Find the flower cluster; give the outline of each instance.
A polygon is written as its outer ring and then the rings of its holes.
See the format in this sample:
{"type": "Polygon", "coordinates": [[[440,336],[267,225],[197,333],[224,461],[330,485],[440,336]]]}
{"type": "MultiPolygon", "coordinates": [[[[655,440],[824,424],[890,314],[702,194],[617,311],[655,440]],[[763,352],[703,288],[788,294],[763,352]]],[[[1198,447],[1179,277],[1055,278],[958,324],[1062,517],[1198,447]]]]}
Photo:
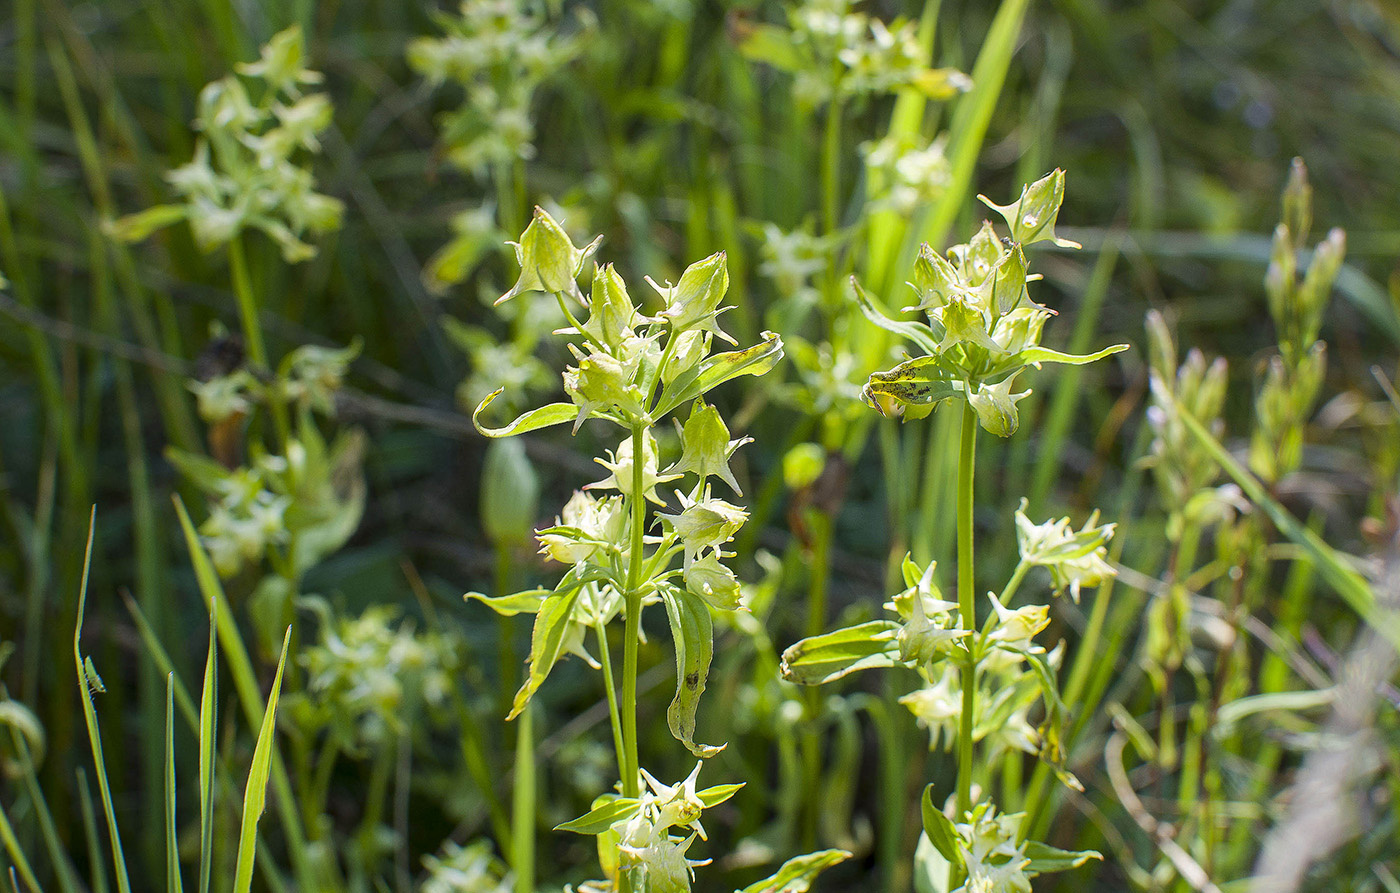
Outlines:
{"type": "Polygon", "coordinates": [[[562,38],[546,27],[544,18],[513,0],[472,0],[462,3],[458,16],[441,15],[437,18],[444,37],[416,39],[408,46],[408,64],[435,85],[450,81],[462,86],[467,100],[460,108],[445,113],[441,122],[450,162],[465,171],[482,175],[492,166],[534,157],[534,129],[529,107],[540,84],[570,61],[580,48],[578,38],[562,38]]]}
{"type": "Polygon", "coordinates": [[[881,184],[880,191],[872,196],[873,206],[888,208],[906,217],[922,206],[931,205],[943,195],[951,181],[951,165],[946,153],[946,140],[941,136],[921,148],[908,137],[892,135],[880,141],[866,144],[863,148],[867,169],[872,175],[869,180],[881,184]]]}
{"type": "Polygon", "coordinates": [[[123,240],[139,241],[167,225],[187,219],[199,246],[207,251],[230,242],[247,228],[260,230],[277,243],[287,263],[306,261],[317,252],[304,238],[338,230],[344,208],[340,201],[316,191],[313,175],[298,162],[298,154],[320,152],[319,135],[331,125],[332,105],[324,93],[305,93],[303,88],[320,83],[322,75],[305,67],[303,35],[298,25],[276,34],[262,50],[258,61],[238,66],[237,73],[208,84],[200,94],[195,127],[201,132],[192,161],[167,173],[167,180],[184,202],[157,206],[113,222],[112,233],[123,240]],[[251,90],[244,80],[257,83],[251,90]]]}
{"type": "Polygon", "coordinates": [[[794,75],[793,94],[801,104],[814,107],[851,98],[889,93],[910,86],[939,101],[971,88],[968,76],[952,69],[930,69],[926,63],[927,52],[920,44],[915,23],[898,19],[890,24],[852,10],[856,0],[806,0],[789,8],[787,27],[747,23],[739,30],[739,48],[749,57],[794,75]]]}
{"type": "Polygon", "coordinates": [[[1023,247],[1045,239],[1067,247],[1075,244],[1055,237],[1054,227],[1064,192],[1064,173],[1059,170],[1024,188],[1018,201],[1003,207],[984,201],[1004,218],[1012,235],[1004,241],[987,221],[970,242],[952,247],[944,256],[924,244],[915,263],[913,288],[919,301],[905,311],[922,311],[929,322],[905,322],[885,317],[856,283],[858,298],[872,321],[911,340],[926,352],[887,371],[872,373],[863,393],[865,400],[879,411],[908,419],[925,417],[944,400],[965,400],[975,412],[983,428],[1004,438],[1015,432],[1019,422],[1016,404],[1031,392],[1013,392],[1015,379],[1024,368],[1047,362],[1085,364],[1126,349],[1128,345],[1116,345],[1086,356],[1066,354],[1039,346],[1043,324],[1054,313],[1030,299],[1026,284],[1040,277],[1029,273],[1023,247]]]}

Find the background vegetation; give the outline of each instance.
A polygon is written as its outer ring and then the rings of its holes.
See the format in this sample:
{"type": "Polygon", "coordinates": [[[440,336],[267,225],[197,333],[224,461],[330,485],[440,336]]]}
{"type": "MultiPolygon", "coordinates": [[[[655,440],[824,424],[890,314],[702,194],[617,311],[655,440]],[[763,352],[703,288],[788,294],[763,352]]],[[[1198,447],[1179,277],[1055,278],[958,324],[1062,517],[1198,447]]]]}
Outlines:
{"type": "MultiPolygon", "coordinates": [[[[796,27],[796,2],[544,2],[501,58],[475,72],[471,90],[409,48],[444,31],[458,10],[403,3],[14,0],[0,25],[0,505],[0,621],[5,810],[14,842],[46,889],[106,889],[113,870],[69,647],[77,621],[91,506],[97,506],[81,646],[106,683],[97,703],[115,817],[135,887],[166,883],[166,672],[198,697],[210,624],[175,495],[203,525],[223,497],[211,470],[278,455],[278,407],[319,448],[310,484],[288,493],[300,558],[273,532],[218,570],[262,698],[278,670],[285,623],[295,619],[278,722],[289,796],[263,820],[258,885],[329,876],[343,889],[491,890],[504,881],[516,731],[503,723],[530,629],[461,596],[552,583],[559,574],[518,531],[550,523],[574,489],[606,475],[587,458],[616,445],[593,426],[527,435],[524,454],[490,460],[469,413],[494,385],[511,379],[519,410],[558,398],[559,320],[523,301],[490,308],[518,275],[509,247],[541,204],[583,245],[595,235],[629,282],[676,280],[689,262],[725,249],[734,309],[722,319],[743,345],[777,330],[789,357],[765,378],[742,378],[714,394],[733,433],[755,438],[734,460],[752,518],[733,547],[759,623],[720,622],[699,737],[731,744],[715,761],[746,788],[714,812],[699,889],[730,890],[819,845],[856,853],[825,879],[832,889],[910,889],[922,784],[951,792],[952,760],[896,701],[914,677],[852,677],[813,696],[777,678],[777,655],[800,637],[873,616],[897,588],[900,558],[939,559],[943,591],[953,591],[955,412],[900,427],[859,402],[860,385],[897,354],[855,308],[851,273],[891,310],[909,303],[900,284],[920,240],[942,247],[970,238],[987,211],[975,194],[1003,201],[1054,167],[1069,172],[1058,232],[1085,249],[1039,251],[1036,300],[1058,311],[1046,345],[1079,351],[1125,341],[1134,349],[1084,370],[1038,373],[1013,438],[982,437],[975,517],[983,591],[1015,566],[1015,512],[1113,521],[1117,581],[1053,605],[1046,643],[1066,640],[1062,678],[1075,691],[1065,759],[1086,790],[1072,793],[1012,759],[994,770],[1005,791],[1029,790],[1037,832],[1057,847],[1100,850],[1106,859],[1036,884],[1077,889],[1241,889],[1307,825],[1308,782],[1348,798],[1351,821],[1292,878],[1309,889],[1398,890],[1393,609],[1399,272],[1400,15],[1382,2],[862,2],[857,12],[910,24],[943,81],[802,89],[830,74],[831,60],[793,63],[769,40],[796,27]],[[134,245],[113,236],[121,216],[177,200],[164,175],[194,158],[199,92],[295,23],[335,113],[302,162],[344,214],[299,264],[260,231],[206,251],[180,223],[134,245]],[[1331,226],[1346,229],[1346,258],[1317,336],[1329,345],[1321,391],[1273,435],[1258,402],[1281,344],[1264,285],[1293,157],[1307,161],[1314,221],[1299,266],[1331,226]],[[1230,364],[1212,431],[1249,470],[1237,494],[1224,456],[1175,498],[1154,466],[1151,375],[1169,381],[1192,347],[1230,364]],[[313,353],[304,391],[206,422],[189,385],[245,367],[248,293],[266,346],[261,377],[298,348],[359,348],[352,358],[313,353]],[[942,135],[945,154],[924,157],[912,201],[891,190],[901,172],[869,162],[872,144],[893,135],[902,156],[942,135]],[[1159,310],[1178,346],[1151,352],[1143,320],[1159,310]],[[1290,436],[1302,444],[1297,466],[1262,467],[1290,436]],[[1340,739],[1355,759],[1327,770],[1318,754],[1340,739]],[[1209,490],[1215,515],[1190,515],[1186,498],[1209,490]]],[[[602,688],[570,658],[536,699],[540,890],[587,879],[595,857],[588,839],[544,830],[579,815],[615,781],[602,688]]],[[[236,680],[214,705],[223,790],[214,807],[216,887],[235,877],[233,840],[262,708],[236,680]]],[[[682,779],[692,763],[663,729],[673,667],[662,626],[641,650],[642,764],[682,779]]],[[[201,740],[180,719],[173,736],[186,875],[199,863],[198,788],[182,780],[201,740]]]]}

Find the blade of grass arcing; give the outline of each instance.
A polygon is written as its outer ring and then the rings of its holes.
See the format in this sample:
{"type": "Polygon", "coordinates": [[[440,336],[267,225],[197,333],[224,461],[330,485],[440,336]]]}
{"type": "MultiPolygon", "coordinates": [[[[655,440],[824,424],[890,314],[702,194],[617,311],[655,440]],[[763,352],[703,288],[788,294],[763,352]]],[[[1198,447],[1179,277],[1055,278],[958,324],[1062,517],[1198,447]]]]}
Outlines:
{"type": "MultiPolygon", "coordinates": [[[[217,575],[182,502],[177,495],[172,497],[184,535],[199,587],[216,625],[218,643],[229,664],[240,703],[250,724],[261,727],[264,716],[264,706],[248,652],[233,617],[217,575]]],[[[305,839],[289,778],[279,752],[272,751],[272,780],[278,811],[299,888],[310,889],[311,875],[306,860],[305,839]]]]}
{"type": "Polygon", "coordinates": [[[65,893],[77,893],[80,887],[75,869],[72,864],[67,850],[59,840],[52,814],[38,781],[37,774],[28,743],[23,734],[11,726],[11,739],[20,762],[22,778],[40,828],[40,832],[61,890],[65,893]]]}
{"type": "Polygon", "coordinates": [[[257,826],[265,805],[267,786],[272,767],[275,730],[275,717],[291,635],[290,625],[285,633],[281,653],[255,748],[244,797],[244,803],[240,831],[236,873],[233,888],[234,893],[249,893],[252,883],[252,875],[256,854],[256,836],[257,826]]]}
{"type": "Polygon", "coordinates": [[[147,653],[160,671],[170,677],[174,688],[174,697],[176,705],[192,731],[199,729],[198,717],[188,690],[175,671],[172,660],[152,628],[136,600],[126,591],[122,591],[121,596],[136,625],[138,634],[147,653]]]}
{"type": "Polygon", "coordinates": [[[1364,577],[1350,566],[1344,556],[1295,519],[1244,466],[1240,464],[1204,426],[1179,403],[1174,408],[1193,436],[1245,493],[1248,498],[1266,514],[1277,529],[1288,539],[1301,547],[1314,561],[1320,574],[1355,612],[1396,648],[1400,651],[1400,624],[1393,613],[1385,612],[1378,608],[1374,593],[1364,577]]]}
{"type": "Polygon", "coordinates": [[[165,787],[166,823],[165,833],[166,847],[167,893],[183,893],[180,870],[176,820],[176,788],[174,742],[174,672],[167,674],[165,761],[165,787]]]}
{"type": "Polygon", "coordinates": [[[92,893],[108,893],[109,887],[101,856],[101,843],[90,788],[86,774],[81,768],[76,773],[78,799],[87,848],[92,893]]]}
{"type": "MultiPolygon", "coordinates": [[[[3,805],[0,805],[0,841],[13,864],[11,871],[12,883],[14,883],[14,871],[17,870],[19,875],[24,881],[27,888],[32,893],[37,893],[40,889],[38,882],[28,861],[20,846],[3,805]]],[[[18,884],[14,884],[17,891],[18,884]]]]}
{"type": "Polygon", "coordinates": [[[130,885],[107,777],[100,733],[91,692],[105,690],[90,658],[85,660],[81,652],[80,637],[85,610],[95,523],[95,505],[90,515],[87,543],[80,585],[77,615],[73,638],[73,652],[82,705],[111,844],[113,865],[120,893],[130,893],[130,885]]]}

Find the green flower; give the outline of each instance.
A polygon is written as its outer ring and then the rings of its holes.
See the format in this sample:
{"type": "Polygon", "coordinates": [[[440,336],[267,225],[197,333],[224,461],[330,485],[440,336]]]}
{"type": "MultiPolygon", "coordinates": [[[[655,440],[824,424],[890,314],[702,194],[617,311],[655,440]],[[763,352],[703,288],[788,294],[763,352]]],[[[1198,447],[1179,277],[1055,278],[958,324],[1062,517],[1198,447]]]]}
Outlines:
{"type": "Polygon", "coordinates": [[[494,303],[501,304],[525,292],[536,291],[577,295],[578,291],[576,280],[583,270],[584,262],[597,248],[601,240],[601,236],[581,249],[575,247],[562,227],[549,213],[537,206],[532,220],[518,242],[507,242],[514,246],[521,272],[515,285],[494,303]]]}
{"type": "Polygon", "coordinates": [[[711,475],[720,478],[737,494],[742,496],[742,491],[729,466],[729,461],[738,448],[753,441],[749,436],[730,441],[728,429],[716,408],[697,399],[681,432],[682,457],[666,471],[677,473],[689,472],[698,476],[702,485],[711,475]]]}
{"type": "MultiPolygon", "coordinates": [[[[622,441],[616,451],[608,451],[609,460],[597,459],[593,460],[608,469],[611,473],[607,479],[588,485],[585,489],[615,489],[632,498],[633,470],[633,438],[629,436],[622,441]]],[[[647,500],[660,505],[665,504],[656,492],[656,485],[680,478],[680,474],[663,474],[658,472],[657,447],[655,437],[648,431],[644,437],[643,460],[643,477],[642,494],[647,500]]]]}

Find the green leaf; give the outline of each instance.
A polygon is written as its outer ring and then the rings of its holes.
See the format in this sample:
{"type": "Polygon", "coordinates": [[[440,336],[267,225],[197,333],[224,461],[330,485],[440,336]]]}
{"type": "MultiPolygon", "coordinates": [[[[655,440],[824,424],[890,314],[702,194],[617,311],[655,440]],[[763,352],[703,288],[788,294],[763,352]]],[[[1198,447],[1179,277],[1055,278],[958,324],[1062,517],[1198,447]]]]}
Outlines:
{"type": "Polygon", "coordinates": [[[602,833],[618,822],[627,818],[636,812],[638,801],[634,798],[625,798],[614,795],[605,795],[594,801],[594,807],[586,814],[568,822],[555,826],[555,831],[567,831],[587,835],[594,835],[602,833]]]}
{"type": "Polygon", "coordinates": [[[933,784],[929,784],[925,788],[921,801],[921,812],[924,831],[931,843],[946,860],[962,869],[964,863],[957,846],[958,836],[952,822],[933,802],[933,784]]]}
{"type": "Polygon", "coordinates": [[[272,765],[276,722],[275,717],[286,659],[290,643],[291,627],[288,626],[260,731],[257,738],[244,796],[244,803],[240,829],[236,871],[233,888],[234,893],[248,893],[252,884],[252,874],[257,851],[256,844],[257,825],[264,810],[268,783],[272,765]]]}
{"type": "Polygon", "coordinates": [[[545,680],[565,649],[565,638],[580,589],[574,588],[565,593],[554,593],[545,598],[537,614],[533,630],[528,672],[526,681],[515,695],[512,708],[506,719],[511,720],[518,716],[538,688],[545,680]]]}
{"type": "Polygon", "coordinates": [[[744,783],[725,784],[714,786],[697,792],[696,796],[703,804],[706,809],[724,802],[734,795],[737,791],[744,787],[744,783]]]}
{"type": "Polygon", "coordinates": [[[183,205],[166,204],[154,206],[138,213],[124,216],[108,223],[103,229],[110,236],[122,242],[137,242],[142,241],[158,230],[185,219],[187,215],[187,208],[183,205]]]}
{"type": "Polygon", "coordinates": [[[671,734],[697,756],[707,758],[719,752],[725,745],[714,746],[695,743],[694,738],[698,702],[705,689],[713,652],[713,629],[708,607],[704,601],[677,587],[667,585],[661,592],[670,623],[676,658],[677,684],[676,693],[666,713],[671,734]]]}
{"type": "Polygon", "coordinates": [[[919,322],[893,319],[876,306],[870,296],[853,276],[851,282],[857,295],[858,303],[863,314],[870,322],[880,328],[898,335],[912,342],[926,353],[931,355],[937,353],[938,343],[942,336],[927,325],[919,322]]]}
{"type": "Polygon", "coordinates": [[[579,414],[579,407],[572,403],[553,403],[525,413],[503,427],[493,428],[484,425],[481,420],[482,413],[505,389],[500,388],[487,395],[474,412],[472,418],[474,426],[485,436],[495,438],[511,436],[574,421],[579,414]]]}
{"type": "Polygon", "coordinates": [[[1026,870],[1043,874],[1067,870],[1079,867],[1091,860],[1098,860],[1102,861],[1103,857],[1099,852],[1091,850],[1081,851],[1068,851],[1059,849],[1037,841],[1028,841],[1025,848],[1025,854],[1031,860],[1026,870]]]}
{"type": "Polygon", "coordinates": [[[807,893],[814,878],[822,871],[851,858],[851,853],[843,850],[831,849],[796,857],[787,861],[776,873],[735,893],[807,893]]]}
{"type": "Polygon", "coordinates": [[[735,20],[731,28],[731,33],[740,54],[748,60],[769,65],[779,70],[790,73],[801,71],[807,65],[788,29],[776,25],[735,20]]]}
{"type": "Polygon", "coordinates": [[[1024,349],[1017,356],[1017,360],[1025,364],[1038,364],[1047,362],[1074,365],[1083,365],[1091,363],[1128,349],[1130,345],[1124,344],[1117,344],[1087,355],[1078,355],[1063,353],[1047,348],[1037,346],[1024,349]]]}
{"type": "Polygon", "coordinates": [[[825,683],[862,669],[900,665],[896,636],[902,626],[894,621],[877,620],[802,640],[789,647],[782,655],[781,673],[785,679],[800,684],[812,685],[825,683]]]}
{"type": "Polygon", "coordinates": [[[551,594],[551,590],[543,589],[535,589],[502,596],[491,597],[475,592],[466,593],[463,599],[480,601],[501,616],[514,616],[521,613],[537,614],[547,597],[551,594]]]}
{"type": "Polygon", "coordinates": [[[656,419],[680,405],[701,396],[721,384],[742,375],[763,375],[775,366],[783,355],[783,343],[776,333],[766,331],[762,333],[763,342],[745,349],[717,354],[704,360],[672,381],[663,391],[654,414],[656,419]]]}
{"type": "Polygon", "coordinates": [[[874,404],[876,397],[886,397],[908,405],[923,406],[933,406],[943,401],[963,394],[963,383],[955,378],[940,356],[932,355],[908,360],[887,371],[872,373],[862,392],[863,399],[874,404]]]}
{"type": "Polygon", "coordinates": [[[167,893],[183,893],[177,837],[176,810],[176,781],[174,747],[174,673],[170,671],[167,675],[166,731],[165,750],[165,783],[166,827],[165,831],[166,853],[167,893]]]}

